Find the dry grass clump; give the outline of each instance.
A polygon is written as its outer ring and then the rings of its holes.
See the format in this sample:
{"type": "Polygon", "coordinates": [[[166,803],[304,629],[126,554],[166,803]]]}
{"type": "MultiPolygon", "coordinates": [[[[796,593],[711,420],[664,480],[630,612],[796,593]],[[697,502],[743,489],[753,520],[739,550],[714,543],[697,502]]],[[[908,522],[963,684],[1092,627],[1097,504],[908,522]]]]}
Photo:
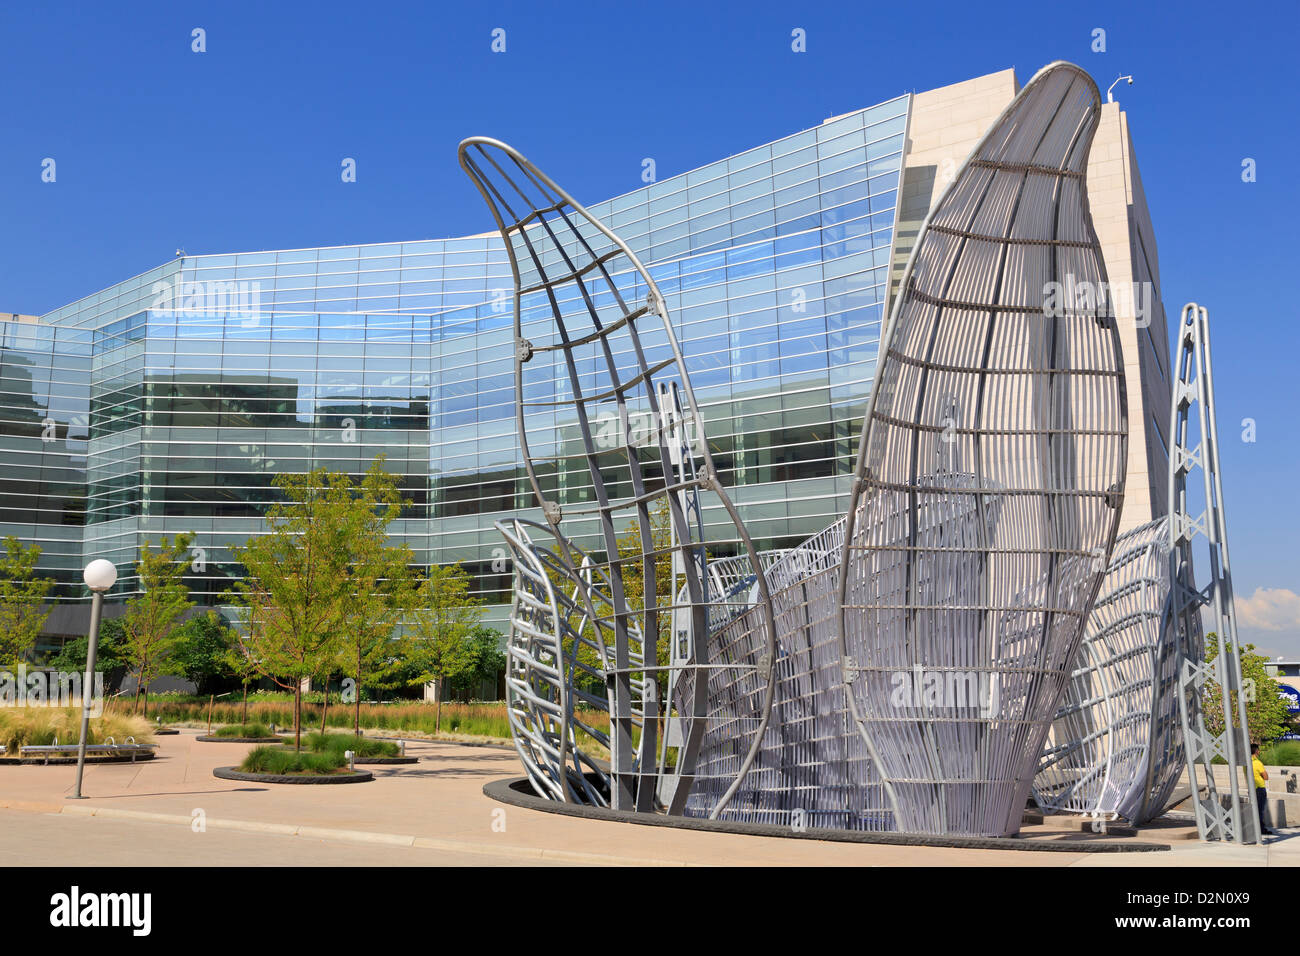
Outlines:
{"type": "MultiPolygon", "coordinates": [[[[8,756],[17,756],[21,747],[28,745],[72,744],[79,742],[81,714],[80,708],[16,707],[0,707],[0,744],[5,745],[8,756]]],[[[90,718],[88,743],[101,743],[111,736],[118,743],[125,743],[128,736],[134,737],[136,743],[152,743],[151,724],[144,718],[119,712],[105,712],[102,716],[90,718]]]]}

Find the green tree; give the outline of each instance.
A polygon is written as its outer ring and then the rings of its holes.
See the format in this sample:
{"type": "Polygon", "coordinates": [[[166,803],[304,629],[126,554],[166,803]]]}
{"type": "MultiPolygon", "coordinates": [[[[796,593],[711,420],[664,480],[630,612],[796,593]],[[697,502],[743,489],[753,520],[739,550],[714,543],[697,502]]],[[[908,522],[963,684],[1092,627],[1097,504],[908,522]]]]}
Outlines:
{"type": "Polygon", "coordinates": [[[208,693],[214,681],[231,675],[232,669],[228,662],[230,647],[230,631],[220,616],[213,610],[182,623],[176,632],[171,656],[178,673],[195,684],[197,693],[208,693]]]}
{"type": "Polygon", "coordinates": [[[454,692],[468,696],[476,692],[483,682],[494,682],[506,666],[506,658],[500,649],[501,635],[499,631],[479,624],[470,631],[465,640],[465,662],[459,670],[447,679],[454,692]]]}
{"type": "MultiPolygon", "coordinates": [[[[97,645],[96,662],[97,669],[107,675],[113,671],[125,671],[130,664],[124,647],[126,641],[121,618],[101,620],[97,645]]],[[[58,652],[49,659],[48,666],[59,671],[81,673],[85,671],[88,648],[88,635],[80,635],[66,641],[58,652]]],[[[109,683],[106,675],[106,690],[109,683]]]]}
{"type": "MultiPolygon", "coordinates": [[[[656,597],[655,606],[662,609],[656,615],[655,663],[663,667],[670,663],[672,616],[670,606],[675,599],[671,554],[669,550],[673,544],[670,507],[667,498],[660,498],[650,517],[650,536],[656,597]]],[[[639,626],[643,624],[645,600],[643,545],[639,520],[633,520],[625,534],[617,540],[624,592],[629,608],[637,613],[634,618],[639,626]]],[[[668,671],[656,671],[661,697],[666,691],[668,671]]],[[[648,663],[652,655],[646,650],[643,657],[648,663]]]]}
{"type": "Polygon", "coordinates": [[[440,731],[441,706],[447,683],[475,664],[475,658],[470,639],[484,612],[480,600],[470,593],[470,575],[458,564],[443,566],[432,566],[428,574],[419,582],[410,611],[408,644],[410,657],[418,673],[412,683],[434,682],[437,686],[437,708],[435,716],[435,732],[440,731]]]}
{"type": "MultiPolygon", "coordinates": [[[[402,643],[394,637],[414,598],[416,583],[411,568],[414,557],[409,546],[388,544],[388,525],[401,514],[402,501],[395,478],[384,470],[382,456],[374,461],[358,488],[358,502],[366,508],[359,516],[352,539],[347,584],[348,598],[342,604],[336,661],[338,669],[353,681],[354,732],[360,734],[361,688],[385,686],[400,662],[402,643]]],[[[325,703],[328,707],[328,674],[325,703]]]]}
{"type": "Polygon", "coordinates": [[[34,544],[25,549],[17,538],[11,535],[5,537],[3,542],[4,554],[0,559],[0,666],[13,667],[23,660],[34,644],[51,610],[46,604],[49,593],[55,582],[51,579],[36,576],[36,565],[42,549],[34,544]]]}
{"type": "Polygon", "coordinates": [[[271,506],[265,515],[268,531],[231,550],[245,569],[245,577],[234,585],[231,602],[239,609],[241,654],[263,675],[294,694],[295,743],[301,745],[302,683],[312,677],[333,672],[339,659],[341,629],[356,599],[355,564],[382,505],[379,499],[392,487],[383,471],[383,459],[379,457],[359,484],[348,475],[319,468],[305,475],[277,475],[274,483],[284,500],[271,506]]]}
{"type": "MultiPolygon", "coordinates": [[[[1279,737],[1289,729],[1290,717],[1286,703],[1280,696],[1278,684],[1265,670],[1266,657],[1256,653],[1254,644],[1242,644],[1240,653],[1243,684],[1246,694],[1245,707],[1248,736],[1250,741],[1262,744],[1279,737]]],[[[1202,702],[1203,713],[1207,728],[1213,735],[1221,734],[1224,729],[1221,689],[1217,681],[1209,680],[1206,685],[1202,702]]],[[[1212,662],[1218,657],[1218,641],[1212,631],[1205,640],[1207,662],[1212,662]]],[[[1234,726],[1238,726],[1236,717],[1237,695],[1231,701],[1234,726]]]]}
{"type": "Polygon", "coordinates": [[[148,539],[143,543],[136,567],[141,593],[129,599],[122,622],[125,638],[124,650],[136,683],[133,713],[144,697],[144,715],[147,716],[147,686],[159,675],[170,672],[173,665],[171,658],[178,626],[184,615],[193,605],[183,580],[193,535],[185,533],[176,536],[174,540],[163,537],[156,552],[148,539]]]}
{"type": "Polygon", "coordinates": [[[243,698],[243,709],[242,724],[248,724],[248,685],[265,672],[261,662],[256,656],[256,650],[267,638],[255,635],[260,626],[259,612],[265,611],[268,606],[264,600],[258,600],[244,609],[243,629],[229,629],[229,638],[224,662],[229,671],[242,684],[243,698]]]}

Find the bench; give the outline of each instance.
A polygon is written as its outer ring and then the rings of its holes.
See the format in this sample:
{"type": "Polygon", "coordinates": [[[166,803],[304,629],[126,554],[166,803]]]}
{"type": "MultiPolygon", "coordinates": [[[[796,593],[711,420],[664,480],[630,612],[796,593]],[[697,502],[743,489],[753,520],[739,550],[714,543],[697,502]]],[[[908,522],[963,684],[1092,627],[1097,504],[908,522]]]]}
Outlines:
{"type": "MultiPolygon", "coordinates": [[[[140,752],[152,754],[155,744],[137,744],[132,737],[128,737],[125,743],[119,744],[110,736],[105,744],[87,744],[86,754],[123,755],[129,754],[133,763],[140,752]]],[[[79,751],[79,744],[57,744],[57,738],[55,743],[50,745],[23,745],[20,749],[20,757],[43,756],[47,765],[51,756],[67,756],[76,755],[79,751]]]]}

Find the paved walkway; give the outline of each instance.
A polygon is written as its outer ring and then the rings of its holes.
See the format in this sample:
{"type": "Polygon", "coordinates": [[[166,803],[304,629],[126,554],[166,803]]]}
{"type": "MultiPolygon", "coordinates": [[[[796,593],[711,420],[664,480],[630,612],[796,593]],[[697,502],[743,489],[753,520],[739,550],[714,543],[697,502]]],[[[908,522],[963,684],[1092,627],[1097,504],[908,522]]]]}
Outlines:
{"type": "MultiPolygon", "coordinates": [[[[219,780],[211,775],[213,767],[237,764],[251,745],[197,742],[193,730],[159,738],[159,757],[144,763],[87,766],[83,788],[87,801],[68,801],[76,771],[72,766],[0,766],[0,864],[120,865],[129,864],[199,865],[424,864],[487,865],[513,864],[678,865],[1011,865],[1056,866],[1300,865],[1300,833],[1254,848],[1207,846],[1185,838],[1186,828],[1144,831],[1142,839],[1170,843],[1171,852],[1129,854],[980,850],[852,844],[722,834],[584,820],[497,804],[480,792],[484,782],[520,774],[518,761],[510,749],[421,741],[408,742],[408,753],[424,758],[418,765],[372,766],[375,782],[338,786],[266,785],[219,780]]],[[[1050,826],[1025,831],[1052,839],[1050,826]]]]}

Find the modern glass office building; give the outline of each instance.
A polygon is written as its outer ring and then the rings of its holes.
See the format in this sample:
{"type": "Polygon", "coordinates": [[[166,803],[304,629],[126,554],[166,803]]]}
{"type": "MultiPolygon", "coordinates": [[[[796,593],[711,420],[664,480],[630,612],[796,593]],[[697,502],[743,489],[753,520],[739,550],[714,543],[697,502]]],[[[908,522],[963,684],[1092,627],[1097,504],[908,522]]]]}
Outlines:
{"type": "MultiPolygon", "coordinates": [[[[505,250],[497,233],[457,239],[184,257],[28,322],[0,322],[0,531],[43,546],[42,567],[59,580],[62,605],[46,627],[51,639],[84,630],[80,568],[96,556],[114,560],[121,576],[109,600],[132,593],[134,559],[143,540],[190,531],[197,535],[190,583],[199,600],[214,605],[237,574],[227,547],[259,532],[275,474],[321,467],[359,473],[381,452],[401,481],[409,508],[392,530],[412,545],[421,564],[460,562],[471,571],[497,622],[505,620],[510,576],[494,521],[535,505],[518,452],[514,413],[511,279],[505,250]]],[[[682,346],[719,470],[760,550],[793,545],[841,517],[890,289],[907,247],[900,199],[917,96],[905,95],[587,208],[629,243],[660,285],[682,346]]],[[[585,500],[591,489],[585,461],[565,457],[567,422],[556,420],[555,484],[560,503],[585,500]]],[[[1005,90],[978,94],[1003,106],[1014,92],[1013,76],[1005,90]]],[[[564,158],[535,157],[563,179],[564,158]]],[[[986,124],[967,132],[959,163],[986,124]]]]}
{"type": "MultiPolygon", "coordinates": [[[[133,559],[143,539],[193,530],[198,551],[190,585],[214,605],[235,574],[227,547],[258,531],[275,474],[320,466],[359,473],[380,452],[401,480],[410,507],[392,530],[412,544],[421,563],[461,561],[490,602],[505,602],[509,573],[492,564],[503,545],[491,522],[533,504],[517,451],[513,405],[510,279],[504,247],[495,236],[184,258],[48,314],[37,324],[5,323],[3,336],[4,532],[43,545],[43,563],[75,599],[82,561],[105,556],[120,566],[119,595],[131,593],[133,559]]],[[[674,316],[720,467],[764,548],[800,541],[844,512],[844,487],[834,477],[848,473],[874,363],[886,292],[908,105],[905,96],[588,208],[626,239],[658,280],[674,316]]],[[[555,479],[568,500],[581,500],[589,480],[585,463],[560,461],[555,479]]]]}

